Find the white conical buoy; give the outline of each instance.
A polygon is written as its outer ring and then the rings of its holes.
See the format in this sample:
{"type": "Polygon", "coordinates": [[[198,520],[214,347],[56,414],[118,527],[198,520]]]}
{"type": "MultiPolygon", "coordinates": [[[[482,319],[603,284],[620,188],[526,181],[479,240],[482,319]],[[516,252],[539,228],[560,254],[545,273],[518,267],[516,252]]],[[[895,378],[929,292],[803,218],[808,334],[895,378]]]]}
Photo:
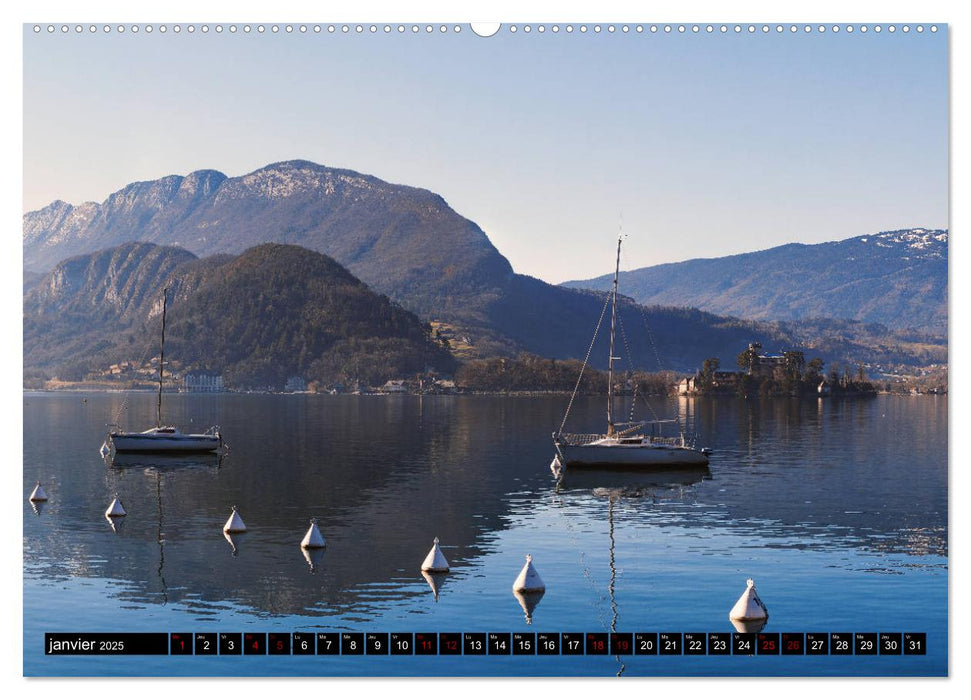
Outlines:
{"type": "Polygon", "coordinates": [[[513,591],[523,593],[536,593],[545,591],[545,585],[534,568],[531,555],[527,554],[525,564],[519,575],[513,585],[513,591]]]}
{"type": "Polygon", "coordinates": [[[105,516],[110,518],[126,516],[127,514],[120,501],[116,495],[105,513],[105,516]]]}
{"type": "Polygon", "coordinates": [[[554,457],[550,465],[550,469],[554,477],[558,478],[562,472],[562,466],[558,454],[554,456],[554,457]]]}
{"type": "Polygon", "coordinates": [[[301,548],[321,548],[325,547],[325,541],[317,525],[317,518],[311,518],[311,525],[301,543],[301,548]]]}
{"type": "Polygon", "coordinates": [[[745,621],[749,621],[764,620],[768,618],[768,612],[766,607],[759,597],[755,588],[754,579],[747,579],[747,587],[730,612],[730,620],[745,621]]]}
{"type": "Polygon", "coordinates": [[[232,513],[226,522],[223,529],[224,533],[241,533],[246,531],[246,527],[238,513],[235,504],[232,508],[232,513]]]}
{"type": "Polygon", "coordinates": [[[429,572],[442,573],[449,571],[449,564],[441,551],[439,544],[439,537],[434,537],[433,546],[426,557],[421,566],[421,570],[429,572]]]}
{"type": "Polygon", "coordinates": [[[48,497],[40,482],[38,481],[29,498],[30,501],[35,502],[40,502],[47,501],[48,497]]]}

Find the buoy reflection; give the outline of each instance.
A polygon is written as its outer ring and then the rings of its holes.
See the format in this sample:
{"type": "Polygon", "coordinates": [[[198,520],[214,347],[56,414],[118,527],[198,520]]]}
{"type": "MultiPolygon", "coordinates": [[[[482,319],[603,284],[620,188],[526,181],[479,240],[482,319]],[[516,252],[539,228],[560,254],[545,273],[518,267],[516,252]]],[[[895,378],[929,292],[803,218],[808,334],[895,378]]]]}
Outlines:
{"type": "Polygon", "coordinates": [[[519,603],[523,610],[525,615],[525,620],[527,624],[532,624],[532,616],[535,609],[545,594],[545,591],[540,591],[528,592],[514,591],[513,594],[519,603]]]}
{"type": "Polygon", "coordinates": [[[310,548],[306,547],[302,547],[301,550],[310,570],[310,574],[315,574],[317,571],[325,551],[323,547],[314,547],[310,548]]]}
{"type": "Polygon", "coordinates": [[[238,552],[239,552],[236,540],[241,538],[241,534],[237,533],[235,537],[228,531],[224,531],[224,537],[229,544],[231,548],[232,556],[234,557],[238,556],[238,552]]]}
{"type": "Polygon", "coordinates": [[[429,585],[436,602],[439,600],[439,591],[442,587],[446,579],[446,573],[442,572],[423,571],[421,573],[423,577],[429,585]]]}
{"type": "Polygon", "coordinates": [[[757,633],[762,631],[767,623],[766,618],[761,620],[751,620],[747,621],[737,620],[730,620],[738,633],[757,633]]]}
{"type": "Polygon", "coordinates": [[[125,518],[119,517],[114,517],[105,513],[105,518],[109,524],[113,533],[119,534],[122,531],[123,525],[126,522],[125,518]]]}

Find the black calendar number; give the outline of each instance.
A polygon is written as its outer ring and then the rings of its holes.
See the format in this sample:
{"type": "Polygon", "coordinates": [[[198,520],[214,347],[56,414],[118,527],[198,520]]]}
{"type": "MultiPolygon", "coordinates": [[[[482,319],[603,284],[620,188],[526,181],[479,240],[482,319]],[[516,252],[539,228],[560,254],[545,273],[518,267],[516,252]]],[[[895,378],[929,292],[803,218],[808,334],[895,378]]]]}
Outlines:
{"type": "Polygon", "coordinates": [[[293,644],[292,649],[294,655],[311,655],[315,654],[315,638],[314,634],[305,632],[296,632],[292,634],[293,644]]]}
{"type": "Polygon", "coordinates": [[[535,633],[512,633],[512,649],[514,655],[534,655],[536,652],[536,637],[535,633]]]}
{"type": "Polygon", "coordinates": [[[266,654],[266,633],[245,633],[243,639],[243,653],[247,655],[253,655],[266,654]]]}
{"type": "Polygon", "coordinates": [[[511,633],[489,633],[488,638],[488,653],[491,655],[509,655],[511,652],[511,633]]]}
{"type": "Polygon", "coordinates": [[[340,653],[340,636],[336,633],[316,633],[316,639],[317,655],[336,655],[340,653]]]}
{"type": "Polygon", "coordinates": [[[756,635],[753,633],[733,633],[732,640],[732,652],[736,655],[752,655],[755,653],[756,641],[756,635]]]}
{"type": "Polygon", "coordinates": [[[609,642],[607,633],[587,633],[585,639],[586,655],[606,655],[609,650],[609,642]]]}
{"type": "Polygon", "coordinates": [[[341,633],[340,640],[340,651],[341,655],[364,655],[364,637],[363,633],[341,633]]]}
{"type": "Polygon", "coordinates": [[[438,655],[438,641],[437,634],[433,633],[414,633],[415,655],[438,655]]]}
{"type": "Polygon", "coordinates": [[[561,638],[561,653],[564,655],[584,655],[584,644],[583,640],[584,636],[582,633],[562,633],[561,638]]]}
{"type": "Polygon", "coordinates": [[[541,655],[558,655],[560,652],[560,637],[559,633],[537,633],[537,653],[541,655]]]}
{"type": "Polygon", "coordinates": [[[242,652],[242,633],[219,633],[219,655],[240,655],[242,652]]]}
{"type": "Polygon", "coordinates": [[[805,646],[807,655],[829,655],[829,635],[825,633],[806,633],[806,637],[805,646]]]}
{"type": "Polygon", "coordinates": [[[439,633],[439,655],[460,655],[462,652],[462,639],[460,633],[439,633]]]}
{"type": "Polygon", "coordinates": [[[682,654],[682,633],[662,633],[658,634],[658,646],[660,655],[678,655],[682,654]]]}
{"type": "Polygon", "coordinates": [[[730,633],[708,633],[708,655],[729,655],[731,652],[731,644],[732,642],[730,633]]]}
{"type": "Polygon", "coordinates": [[[876,655],[878,652],[878,635],[875,633],[856,633],[854,638],[855,650],[855,654],[860,655],[876,655]]]}
{"type": "Polygon", "coordinates": [[[610,633],[610,654],[616,656],[633,654],[634,644],[632,634],[624,633],[610,633]]]}
{"type": "Polygon", "coordinates": [[[215,633],[196,633],[193,638],[194,642],[194,653],[197,655],[216,655],[218,650],[218,635],[215,633]]]}
{"type": "Polygon", "coordinates": [[[389,637],[390,655],[412,655],[414,652],[414,635],[411,633],[390,633],[389,637]]]}
{"type": "Polygon", "coordinates": [[[903,639],[903,653],[906,655],[926,655],[926,633],[905,633],[903,639]]]}
{"type": "Polygon", "coordinates": [[[288,633],[269,633],[267,647],[269,655],[290,655],[291,651],[291,635],[288,633]]]}
{"type": "Polygon", "coordinates": [[[849,633],[830,633],[830,655],[853,655],[853,635],[849,633]]]}
{"type": "Polygon", "coordinates": [[[465,633],[463,636],[463,651],[465,655],[485,655],[487,652],[487,641],[485,633],[465,633]]]}
{"type": "Polygon", "coordinates": [[[683,653],[686,655],[705,655],[707,651],[706,635],[702,633],[685,633],[683,636],[683,653]]]}
{"type": "Polygon", "coordinates": [[[903,650],[902,639],[903,635],[900,633],[888,633],[884,632],[879,634],[879,653],[882,655],[901,655],[903,650]]]}
{"type": "Polygon", "coordinates": [[[365,638],[366,652],[369,655],[385,655],[389,654],[389,637],[388,633],[367,633],[365,638]]]}
{"type": "Polygon", "coordinates": [[[658,637],[657,633],[642,633],[634,633],[634,651],[635,655],[656,655],[658,652],[658,637]]]}

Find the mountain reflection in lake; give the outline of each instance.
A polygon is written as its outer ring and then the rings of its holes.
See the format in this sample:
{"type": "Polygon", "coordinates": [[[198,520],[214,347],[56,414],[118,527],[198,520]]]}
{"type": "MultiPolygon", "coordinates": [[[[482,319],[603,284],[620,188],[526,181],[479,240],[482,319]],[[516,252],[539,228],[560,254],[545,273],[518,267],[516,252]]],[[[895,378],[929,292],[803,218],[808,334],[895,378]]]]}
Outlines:
{"type": "MultiPolygon", "coordinates": [[[[202,658],[185,667],[63,657],[44,660],[38,639],[55,630],[228,631],[368,630],[373,631],[644,631],[731,631],[727,613],[752,575],[771,612],[769,630],[927,631],[930,654],[899,669],[878,658],[869,668],[832,659],[740,664],[708,657],[678,659],[661,668],[641,657],[625,658],[625,674],[931,674],[947,672],[947,399],[884,396],[855,402],[692,400],[668,403],[700,445],[713,448],[710,469],[654,474],[568,472],[559,485],[550,474],[551,432],[560,424],[565,397],[177,395],[166,398],[166,413],[175,424],[220,424],[231,449],[225,459],[117,456],[106,464],[98,453],[105,427],[121,408],[123,425],[151,424],[154,408],[152,395],[72,395],[26,394],[24,407],[25,672],[29,674],[104,673],[261,673],[279,660],[211,666],[202,658]],[[541,601],[519,601],[510,588],[528,552],[548,589],[541,601]],[[419,567],[436,535],[452,570],[424,577],[419,567]],[[316,517],[327,548],[310,552],[299,547],[311,517],[316,517]],[[113,530],[102,514],[117,492],[129,515],[113,530]],[[221,532],[235,504],[248,530],[238,535],[221,532]],[[37,508],[26,501],[37,480],[42,482],[51,500],[37,508]]],[[[614,674],[618,665],[586,656],[569,664],[545,660],[480,662],[467,656],[431,667],[425,662],[375,668],[358,659],[326,670],[294,660],[279,668],[289,674],[496,675],[614,674]]],[[[578,428],[602,424],[602,399],[578,400],[570,416],[578,428]]]]}

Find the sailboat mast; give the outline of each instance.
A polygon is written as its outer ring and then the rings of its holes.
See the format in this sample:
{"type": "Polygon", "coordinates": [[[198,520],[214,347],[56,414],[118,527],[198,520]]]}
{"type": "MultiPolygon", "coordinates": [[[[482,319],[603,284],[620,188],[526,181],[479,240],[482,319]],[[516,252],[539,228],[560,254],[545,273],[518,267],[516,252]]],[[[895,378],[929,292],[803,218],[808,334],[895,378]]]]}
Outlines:
{"type": "Polygon", "coordinates": [[[615,333],[617,310],[617,296],[619,272],[620,250],[621,248],[622,236],[618,236],[618,241],[615,272],[613,283],[611,319],[611,327],[609,349],[608,374],[607,430],[607,435],[611,437],[614,433],[614,424],[612,418],[613,386],[612,373],[613,375],[615,333]]]}
{"type": "Polygon", "coordinates": [[[161,338],[159,370],[158,386],[157,409],[157,428],[161,428],[161,412],[162,390],[164,359],[164,344],[165,332],[166,312],[167,288],[163,288],[163,295],[162,323],[161,338]]]}

